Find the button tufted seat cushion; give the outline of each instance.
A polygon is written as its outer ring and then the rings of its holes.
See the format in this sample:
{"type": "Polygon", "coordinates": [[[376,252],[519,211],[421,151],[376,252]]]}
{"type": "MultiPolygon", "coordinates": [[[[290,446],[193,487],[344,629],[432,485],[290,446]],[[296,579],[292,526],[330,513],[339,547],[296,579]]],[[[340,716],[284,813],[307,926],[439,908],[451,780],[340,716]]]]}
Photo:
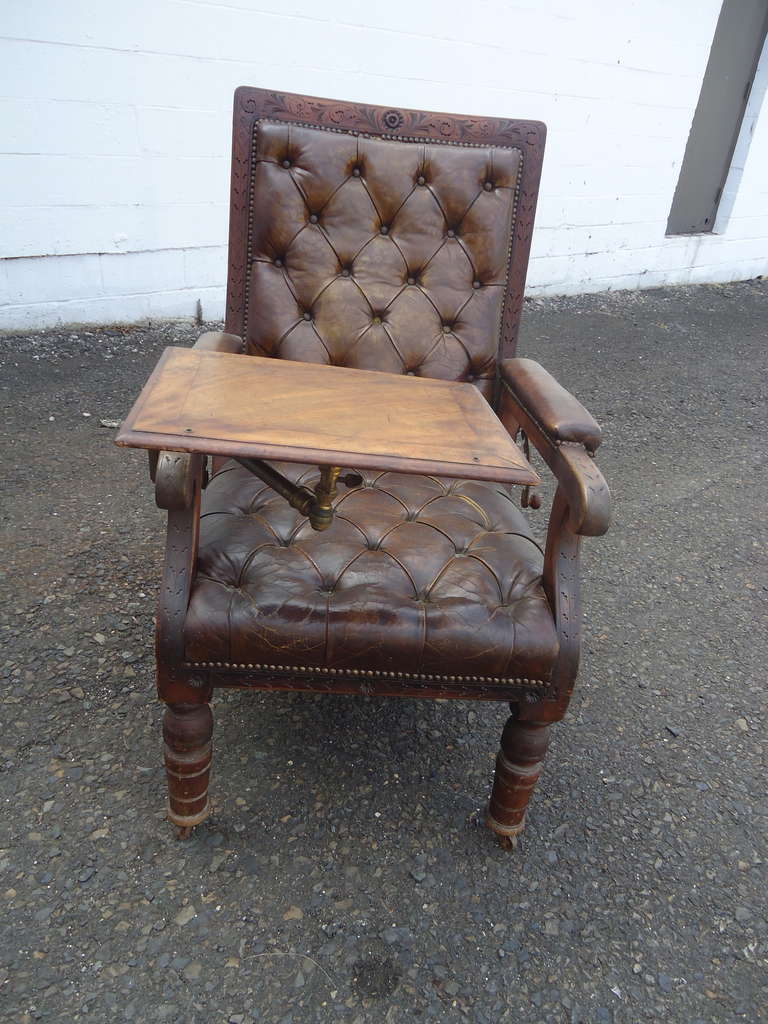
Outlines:
{"type": "MultiPolygon", "coordinates": [[[[402,673],[442,678],[471,676],[507,680],[548,680],[558,648],[552,616],[541,585],[542,555],[510,493],[501,485],[366,471],[362,488],[340,489],[333,526],[319,535],[278,495],[241,466],[228,461],[210,482],[203,496],[198,566],[185,626],[186,654],[188,661],[339,672],[402,673]]],[[[313,467],[279,463],[278,468],[292,479],[313,486],[319,472],[313,467]]]]}
{"type": "Polygon", "coordinates": [[[498,356],[502,308],[507,281],[511,235],[522,165],[521,151],[514,146],[452,145],[367,136],[262,119],[256,124],[252,155],[252,215],[249,228],[245,339],[250,354],[473,382],[490,398],[498,356]]]}

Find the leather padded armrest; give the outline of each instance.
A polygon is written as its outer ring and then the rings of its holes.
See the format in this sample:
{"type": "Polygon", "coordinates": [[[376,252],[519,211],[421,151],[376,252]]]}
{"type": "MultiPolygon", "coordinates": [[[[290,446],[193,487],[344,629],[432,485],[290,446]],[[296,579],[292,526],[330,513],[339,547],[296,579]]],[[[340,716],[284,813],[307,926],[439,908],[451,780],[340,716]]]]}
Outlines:
{"type": "Polygon", "coordinates": [[[590,413],[537,362],[522,357],[501,361],[501,378],[519,404],[550,438],[558,442],[573,442],[581,444],[591,453],[596,450],[602,440],[601,429],[590,413]]]}
{"type": "Polygon", "coordinates": [[[194,343],[193,348],[199,350],[235,353],[243,353],[243,347],[242,339],[235,335],[222,332],[214,331],[205,333],[194,343]]]}

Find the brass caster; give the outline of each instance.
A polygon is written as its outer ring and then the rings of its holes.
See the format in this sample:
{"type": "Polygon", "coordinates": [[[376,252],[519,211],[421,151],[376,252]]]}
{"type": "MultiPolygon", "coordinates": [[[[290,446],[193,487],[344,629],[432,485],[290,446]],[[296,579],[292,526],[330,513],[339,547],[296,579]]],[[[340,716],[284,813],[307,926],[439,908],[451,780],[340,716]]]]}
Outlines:
{"type": "Polygon", "coordinates": [[[182,816],[177,814],[171,810],[170,805],[168,811],[168,818],[172,824],[176,829],[176,839],[180,841],[188,839],[192,834],[194,827],[206,820],[211,811],[211,803],[207,802],[203,810],[194,815],[182,816]]]}
{"type": "Polygon", "coordinates": [[[493,831],[500,847],[507,850],[513,850],[517,848],[522,833],[525,827],[525,815],[523,814],[522,820],[516,824],[509,826],[503,825],[496,821],[488,811],[485,821],[488,828],[493,831]]]}

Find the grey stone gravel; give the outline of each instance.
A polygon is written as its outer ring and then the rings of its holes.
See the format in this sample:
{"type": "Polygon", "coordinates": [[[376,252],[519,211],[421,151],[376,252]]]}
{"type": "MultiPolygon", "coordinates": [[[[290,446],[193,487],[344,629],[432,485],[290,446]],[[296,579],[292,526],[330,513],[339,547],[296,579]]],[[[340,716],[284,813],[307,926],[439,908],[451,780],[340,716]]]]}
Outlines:
{"type": "MultiPolygon", "coordinates": [[[[0,1019],[11,1021],[326,1022],[615,1022],[757,1022],[768,1018],[766,866],[766,415],[768,284],[759,282],[528,302],[520,352],[538,358],[594,412],[606,430],[598,460],[615,492],[615,524],[607,538],[585,542],[582,676],[567,721],[558,727],[523,840],[513,854],[500,849],[481,825],[505,706],[237,693],[216,698],[215,816],[180,844],[164,820],[158,707],[152,692],[152,618],[163,548],[163,516],[154,506],[142,454],[117,450],[101,422],[123,417],[165,344],[189,344],[198,332],[185,326],[65,330],[0,339],[3,468],[0,652],[0,1019]]],[[[544,530],[546,503],[531,521],[544,530]]]]}

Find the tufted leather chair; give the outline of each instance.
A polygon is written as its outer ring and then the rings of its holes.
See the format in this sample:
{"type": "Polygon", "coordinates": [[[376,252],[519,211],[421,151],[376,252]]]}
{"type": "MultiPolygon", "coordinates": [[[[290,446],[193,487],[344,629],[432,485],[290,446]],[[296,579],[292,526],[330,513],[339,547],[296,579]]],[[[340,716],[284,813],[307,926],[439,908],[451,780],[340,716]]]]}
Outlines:
{"type": "MultiPolygon", "coordinates": [[[[209,703],[214,686],[509,701],[513,710],[503,733],[487,824],[506,841],[518,836],[547,747],[551,725],[565,714],[578,666],[579,626],[578,555],[580,535],[605,533],[609,517],[609,493],[593,459],[601,434],[592,417],[535,362],[513,358],[546,129],[540,123],[392,110],[241,87],[235,97],[226,333],[204,334],[198,347],[474,383],[514,434],[523,429],[558,480],[545,551],[535,542],[514,492],[497,484],[360,470],[362,483],[337,497],[333,525],[321,535],[261,480],[233,461],[213,460],[211,479],[202,457],[161,453],[155,471],[157,502],[169,512],[166,566],[157,619],[158,688],[166,708],[164,730],[170,819],[185,832],[207,816],[212,724],[209,703]]],[[[281,463],[282,473],[312,487],[317,468],[281,463]]]]}

